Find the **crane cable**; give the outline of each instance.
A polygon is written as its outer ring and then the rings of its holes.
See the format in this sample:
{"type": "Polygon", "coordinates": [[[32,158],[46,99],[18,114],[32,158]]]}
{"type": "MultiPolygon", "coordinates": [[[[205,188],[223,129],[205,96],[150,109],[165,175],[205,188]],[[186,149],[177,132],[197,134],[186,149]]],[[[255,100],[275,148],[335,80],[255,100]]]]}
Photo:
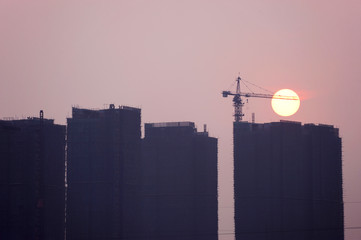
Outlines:
{"type": "Polygon", "coordinates": [[[248,81],[244,79],[240,79],[243,81],[247,82],[247,83],[259,88],[260,89],[264,91],[268,92],[272,94],[274,94],[274,93],[266,89],[259,86],[248,81]]]}
{"type": "Polygon", "coordinates": [[[250,92],[254,94],[254,93],[243,80],[241,77],[241,81],[246,87],[250,92]]]}

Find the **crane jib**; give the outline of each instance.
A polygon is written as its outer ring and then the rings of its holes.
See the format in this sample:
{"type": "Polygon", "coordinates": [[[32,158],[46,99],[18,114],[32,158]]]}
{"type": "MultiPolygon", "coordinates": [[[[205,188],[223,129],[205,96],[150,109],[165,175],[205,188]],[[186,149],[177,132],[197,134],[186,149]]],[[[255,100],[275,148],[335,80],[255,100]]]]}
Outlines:
{"type": "Polygon", "coordinates": [[[275,95],[267,94],[248,93],[238,93],[240,94],[229,92],[231,91],[223,91],[222,93],[223,97],[228,97],[228,95],[235,96],[251,97],[266,98],[282,99],[285,100],[298,100],[298,98],[294,96],[275,95]]]}

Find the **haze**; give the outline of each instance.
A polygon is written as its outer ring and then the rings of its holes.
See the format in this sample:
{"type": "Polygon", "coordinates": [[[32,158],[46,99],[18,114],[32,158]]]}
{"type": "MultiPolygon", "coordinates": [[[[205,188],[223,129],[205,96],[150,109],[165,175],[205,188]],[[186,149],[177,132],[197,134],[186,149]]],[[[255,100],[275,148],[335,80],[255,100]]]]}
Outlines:
{"type": "MultiPolygon", "coordinates": [[[[340,128],[340,134],[343,140],[345,221],[346,240],[357,240],[361,238],[361,217],[360,158],[359,147],[361,140],[360,122],[361,82],[361,30],[361,2],[349,0],[293,1],[280,0],[234,1],[158,1],[82,1],[78,0],[30,1],[0,0],[0,117],[18,117],[37,116],[40,109],[44,109],[45,118],[54,118],[57,123],[65,124],[66,118],[71,116],[71,106],[76,105],[86,108],[103,108],[104,104],[128,105],[142,108],[142,122],[195,121],[200,131],[206,122],[211,136],[219,138],[219,222],[220,240],[233,239],[233,180],[232,133],[233,109],[231,99],[222,98],[221,91],[228,90],[239,74],[245,79],[272,91],[288,88],[297,92],[301,98],[301,107],[295,115],[283,119],[311,123],[330,124],[340,128]]],[[[256,122],[280,121],[280,117],[273,112],[269,99],[250,99],[249,104],[245,106],[246,120],[250,120],[252,111],[256,113],[256,122]]]]}

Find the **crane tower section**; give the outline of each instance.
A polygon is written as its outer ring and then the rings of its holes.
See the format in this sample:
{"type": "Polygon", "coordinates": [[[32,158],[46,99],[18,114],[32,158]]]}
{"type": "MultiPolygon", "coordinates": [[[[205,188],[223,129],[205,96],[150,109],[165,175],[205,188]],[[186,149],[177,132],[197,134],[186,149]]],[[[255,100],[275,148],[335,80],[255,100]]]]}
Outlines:
{"type": "MultiPolygon", "coordinates": [[[[240,89],[240,82],[241,78],[239,76],[236,81],[237,81],[236,93],[233,98],[233,105],[235,109],[234,112],[235,122],[240,122],[242,119],[244,115],[242,109],[244,102],[242,101],[240,89]]],[[[227,93],[226,96],[223,92],[223,96],[226,97],[227,97],[227,93]]]]}

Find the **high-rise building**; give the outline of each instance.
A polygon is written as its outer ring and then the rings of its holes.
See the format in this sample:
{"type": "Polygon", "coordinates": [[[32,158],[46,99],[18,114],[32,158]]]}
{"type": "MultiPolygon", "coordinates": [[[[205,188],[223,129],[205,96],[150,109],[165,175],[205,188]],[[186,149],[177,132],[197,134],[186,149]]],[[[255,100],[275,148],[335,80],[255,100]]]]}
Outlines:
{"type": "Polygon", "coordinates": [[[328,125],[303,124],[296,122],[283,121],[262,124],[239,122],[234,122],[234,165],[235,225],[236,239],[257,240],[340,240],[344,240],[343,203],[342,176],[342,161],[341,140],[338,133],[338,129],[328,125]]]}
{"type": "Polygon", "coordinates": [[[18,120],[0,121],[0,233],[0,239],[25,240],[31,239],[38,240],[49,239],[60,240],[64,240],[65,206],[65,126],[54,124],[53,120],[43,119],[43,113],[41,110],[39,118],[30,118],[22,120],[18,120]]]}
{"type": "Polygon", "coordinates": [[[169,123],[153,123],[145,124],[145,137],[142,142],[142,195],[143,229],[144,239],[201,240],[213,240],[218,239],[217,190],[217,139],[208,136],[208,131],[198,132],[193,122],[171,122],[169,123]]]}
{"type": "Polygon", "coordinates": [[[78,240],[85,239],[89,240],[112,239],[136,239],[140,225],[139,214],[137,210],[140,174],[139,172],[141,132],[140,128],[141,120],[140,109],[122,106],[118,108],[111,104],[109,109],[95,110],[72,108],[72,118],[68,118],[67,159],[67,219],[66,226],[67,240],[78,240]]]}

